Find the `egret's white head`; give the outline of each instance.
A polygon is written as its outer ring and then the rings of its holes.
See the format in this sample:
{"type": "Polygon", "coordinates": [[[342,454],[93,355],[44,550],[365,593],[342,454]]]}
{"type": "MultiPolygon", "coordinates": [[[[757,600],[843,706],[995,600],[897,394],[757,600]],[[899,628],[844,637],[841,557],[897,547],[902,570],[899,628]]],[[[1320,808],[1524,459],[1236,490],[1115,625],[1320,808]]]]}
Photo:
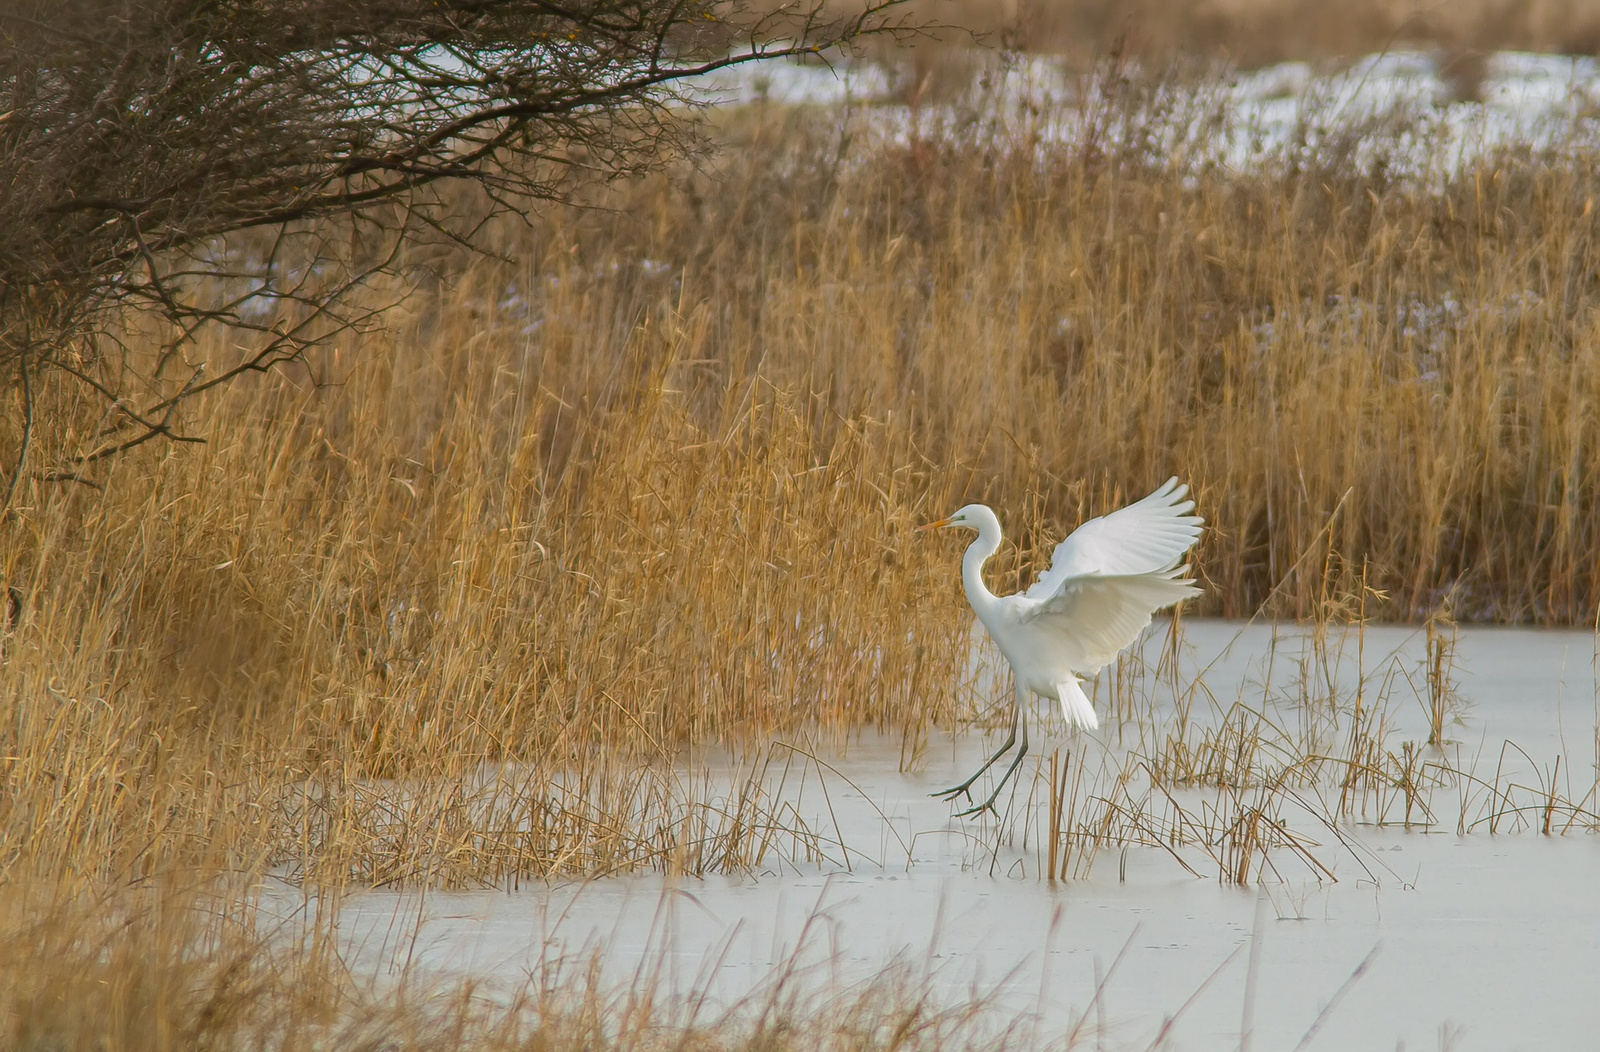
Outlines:
{"type": "Polygon", "coordinates": [[[918,527],[922,530],[930,530],[955,527],[962,527],[982,531],[986,522],[994,520],[993,512],[982,504],[967,504],[947,518],[918,527]]]}

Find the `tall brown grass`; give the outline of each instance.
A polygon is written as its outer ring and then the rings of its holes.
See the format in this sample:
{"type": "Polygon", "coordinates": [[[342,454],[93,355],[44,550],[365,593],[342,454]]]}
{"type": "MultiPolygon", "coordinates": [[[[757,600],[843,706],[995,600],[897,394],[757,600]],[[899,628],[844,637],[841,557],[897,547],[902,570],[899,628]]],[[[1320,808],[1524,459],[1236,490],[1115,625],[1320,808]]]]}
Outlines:
{"type": "MultiPolygon", "coordinates": [[[[1196,556],[1205,613],[1303,615],[1357,594],[1367,615],[1589,622],[1600,607],[1600,526],[1596,526],[1596,177],[1589,153],[1504,151],[1442,182],[1422,183],[1369,161],[1400,128],[1375,126],[1241,173],[1151,155],[1163,127],[1193,111],[1121,100],[1146,135],[1072,145],[953,132],[899,138],[822,113],[756,107],[725,118],[717,158],[487,235],[500,259],[418,250],[408,299],[385,331],[345,337],[309,368],[218,393],[188,425],[208,446],[138,449],[92,487],[29,479],[0,529],[0,570],[21,601],[4,647],[0,848],[7,866],[135,880],[180,865],[282,871],[316,881],[469,883],[642,865],[741,868],[780,819],[757,806],[759,792],[711,799],[672,766],[682,749],[810,729],[839,740],[863,726],[919,733],[967,707],[966,610],[955,581],[957,546],[912,535],[911,526],[973,498],[995,503],[1015,540],[994,573],[996,588],[1022,586],[1071,525],[1181,473],[1212,526],[1196,556]]],[[[62,396],[39,392],[61,431],[83,426],[62,396]]]]}

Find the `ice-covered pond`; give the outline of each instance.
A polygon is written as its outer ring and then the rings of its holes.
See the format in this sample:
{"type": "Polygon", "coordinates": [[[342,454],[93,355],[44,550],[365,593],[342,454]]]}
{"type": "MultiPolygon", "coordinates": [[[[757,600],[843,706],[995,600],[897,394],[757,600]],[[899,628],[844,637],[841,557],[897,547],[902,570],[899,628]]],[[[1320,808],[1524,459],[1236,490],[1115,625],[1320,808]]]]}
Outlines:
{"type": "MultiPolygon", "coordinates": [[[[801,740],[772,747],[789,758],[767,782],[811,832],[810,853],[776,842],[751,876],[700,878],[654,874],[484,892],[363,893],[348,900],[339,925],[353,967],[377,975],[478,976],[510,987],[560,956],[596,951],[618,985],[645,975],[727,1004],[789,969],[803,982],[831,988],[862,982],[899,961],[945,1004],[981,997],[999,1025],[1015,1025],[1028,1043],[1114,1048],[1579,1048],[1593,1044],[1600,976],[1600,847],[1595,790],[1600,743],[1595,637],[1589,632],[1473,628],[1449,633],[1371,626],[1362,632],[1187,621],[1175,643],[1158,623],[1139,656],[1096,685],[1102,730],[1074,736],[1044,711],[1035,716],[1034,749],[1001,815],[963,818],[927,794],[965,776],[999,740],[1000,722],[913,744],[897,736],[859,740],[841,754],[821,755],[801,740]]],[[[1005,694],[980,668],[978,690],[1005,694]]],[[[686,760],[724,770],[726,757],[686,760]]]]}

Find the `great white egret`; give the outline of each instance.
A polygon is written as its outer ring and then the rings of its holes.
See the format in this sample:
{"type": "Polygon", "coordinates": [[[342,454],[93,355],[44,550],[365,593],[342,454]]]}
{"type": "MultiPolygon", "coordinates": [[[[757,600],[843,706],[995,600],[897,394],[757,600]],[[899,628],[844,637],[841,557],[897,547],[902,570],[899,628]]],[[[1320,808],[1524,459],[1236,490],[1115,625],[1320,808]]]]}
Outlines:
{"type": "Polygon", "coordinates": [[[964,793],[970,802],[972,783],[1020,741],[1020,748],[987,800],[959,814],[970,815],[989,809],[1028,751],[1024,692],[1059,701],[1068,724],[1094,729],[1099,723],[1078,677],[1096,673],[1139,636],[1155,612],[1201,593],[1180,561],[1200,535],[1204,519],[1190,513],[1195,501],[1184,499],[1189,489],[1174,476],[1144,499],[1083,524],[1056,547],[1050,569],[1024,593],[998,597],[985,586],[981,567],[1000,547],[1003,532],[994,511],[982,504],[967,504],[948,518],[918,528],[965,527],[979,532],[964,554],[962,575],[967,599],[1015,673],[1015,704],[1011,732],[1004,744],[967,780],[932,795],[949,799],[964,793]]]}

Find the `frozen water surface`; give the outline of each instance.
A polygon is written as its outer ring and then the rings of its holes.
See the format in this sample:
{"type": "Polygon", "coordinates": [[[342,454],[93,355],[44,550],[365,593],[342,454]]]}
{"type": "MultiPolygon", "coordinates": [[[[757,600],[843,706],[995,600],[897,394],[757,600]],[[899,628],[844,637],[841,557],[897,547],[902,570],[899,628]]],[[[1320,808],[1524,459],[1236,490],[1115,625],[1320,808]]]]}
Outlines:
{"type": "MultiPolygon", "coordinates": [[[[909,773],[899,773],[905,742],[870,738],[818,763],[801,756],[780,791],[836,844],[821,863],[768,855],[755,875],[698,879],[649,874],[499,891],[359,894],[346,904],[340,926],[357,970],[516,981],[561,955],[598,950],[617,983],[656,965],[671,984],[729,1003],[797,961],[803,981],[829,987],[862,981],[897,960],[924,974],[946,1005],[986,995],[996,1016],[1043,1043],[1075,1033],[1078,1047],[1148,1047],[1166,1031],[1166,1048],[1196,1048],[1318,1048],[1578,1048],[1592,1045],[1600,974],[1600,844],[1594,833],[1597,715],[1594,636],[1586,632],[1463,628],[1455,646],[1446,747],[1426,747],[1429,645],[1420,629],[1370,628],[1362,635],[1332,630],[1318,647],[1308,629],[1186,622],[1176,649],[1158,623],[1139,658],[1098,682],[1097,708],[1123,707],[1126,719],[1074,738],[1046,711],[1035,714],[1034,750],[1001,817],[961,818],[926,793],[963,777],[999,739],[978,729],[928,742],[909,773]],[[1129,755],[1156,756],[1158,742],[1258,712],[1304,743],[1325,737],[1330,754],[1346,747],[1357,689],[1386,751],[1460,772],[1416,793],[1434,820],[1405,824],[1402,792],[1355,791],[1341,813],[1338,773],[1309,781],[1271,811],[1334,880],[1280,841],[1239,885],[1219,881],[1214,845],[1079,847],[1074,879],[1046,881],[1050,754],[1081,766],[1080,798],[1107,794],[1129,755]],[[1317,724],[1341,705],[1346,716],[1317,724]]],[[[1259,790],[1191,787],[1172,790],[1194,816],[1225,810],[1228,799],[1262,802],[1259,790]]],[[[981,652],[975,691],[999,698],[1005,692],[981,652]]],[[[1120,797],[1130,809],[1149,787],[1120,797]]]]}

